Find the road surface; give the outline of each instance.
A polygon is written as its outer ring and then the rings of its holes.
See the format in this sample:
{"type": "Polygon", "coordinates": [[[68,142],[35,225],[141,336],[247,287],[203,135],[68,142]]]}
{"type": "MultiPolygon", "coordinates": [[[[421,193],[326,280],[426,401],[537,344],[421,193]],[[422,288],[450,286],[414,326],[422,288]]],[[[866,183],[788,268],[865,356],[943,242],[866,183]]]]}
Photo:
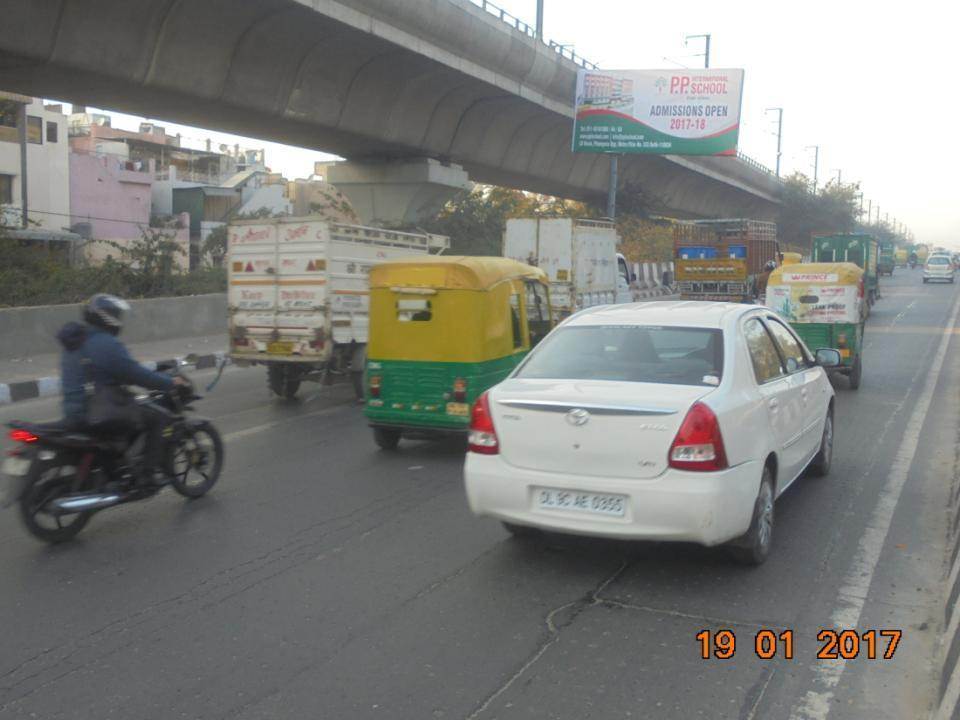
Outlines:
{"type": "MultiPolygon", "coordinates": [[[[0,513],[0,718],[389,718],[473,720],[535,718],[924,718],[940,681],[933,664],[949,499],[956,478],[960,361],[955,330],[957,293],[953,285],[923,286],[919,271],[897,270],[867,325],[863,385],[855,393],[839,378],[835,462],[829,478],[798,481],[778,502],[774,552],[764,567],[739,568],[720,549],[554,537],[532,542],[512,541],[496,522],[471,516],[461,486],[462,445],[404,441],[396,454],[378,451],[348,388],[340,387],[290,403],[269,398],[262,369],[230,370],[202,406],[227,436],[227,466],[220,484],[208,498],[189,504],[173,494],[100,514],[71,545],[47,548],[25,534],[12,510],[0,513]],[[901,628],[904,636],[892,660],[854,659],[843,664],[816,659],[818,630],[845,622],[859,630],[901,628]],[[763,660],[754,653],[754,636],[763,629],[794,631],[794,657],[763,660]],[[737,634],[736,655],[730,660],[701,659],[697,632],[724,628],[737,634]]],[[[3,409],[0,419],[53,417],[57,405],[43,400],[3,409]]]]}

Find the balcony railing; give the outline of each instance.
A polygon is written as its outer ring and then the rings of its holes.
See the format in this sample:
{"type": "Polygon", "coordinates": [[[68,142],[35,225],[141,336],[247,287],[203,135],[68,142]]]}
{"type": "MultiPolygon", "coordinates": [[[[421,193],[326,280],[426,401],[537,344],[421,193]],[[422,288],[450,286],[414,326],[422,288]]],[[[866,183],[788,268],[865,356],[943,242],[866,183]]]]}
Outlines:
{"type": "MultiPolygon", "coordinates": [[[[532,26],[501,8],[488,0],[469,0],[475,5],[481,8],[517,30],[532,38],[537,39],[536,29],[532,26]]],[[[598,65],[580,56],[567,46],[552,41],[546,42],[541,38],[539,40],[563,57],[586,69],[598,69],[598,65]]]]}

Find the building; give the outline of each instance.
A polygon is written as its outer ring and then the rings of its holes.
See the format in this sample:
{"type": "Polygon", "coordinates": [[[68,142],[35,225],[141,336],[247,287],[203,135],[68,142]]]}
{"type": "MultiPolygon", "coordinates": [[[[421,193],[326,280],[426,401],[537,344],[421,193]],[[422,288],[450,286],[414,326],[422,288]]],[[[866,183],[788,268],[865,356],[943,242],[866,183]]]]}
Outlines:
{"type": "Polygon", "coordinates": [[[25,203],[30,229],[60,232],[70,225],[70,200],[67,119],[59,106],[44,106],[42,100],[0,91],[0,207],[4,208],[4,217],[6,225],[23,226],[23,208],[25,203]],[[26,169],[26,194],[24,190],[23,176],[26,169]],[[22,164],[23,148],[26,152],[26,162],[22,164]],[[25,132],[21,135],[21,125],[25,120],[25,132]]]}

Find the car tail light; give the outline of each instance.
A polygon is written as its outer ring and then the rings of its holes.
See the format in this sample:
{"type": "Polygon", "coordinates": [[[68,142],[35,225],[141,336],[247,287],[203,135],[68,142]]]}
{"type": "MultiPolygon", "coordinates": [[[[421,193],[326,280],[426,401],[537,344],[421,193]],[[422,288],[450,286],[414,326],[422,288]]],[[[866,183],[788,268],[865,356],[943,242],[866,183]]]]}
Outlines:
{"type": "Polygon", "coordinates": [[[715,471],[725,469],[728,465],[723,441],[718,420],[713,411],[703,403],[697,402],[689,410],[670,448],[668,461],[670,466],[677,469],[699,471],[715,471]]]}
{"type": "Polygon", "coordinates": [[[380,397],[382,380],[380,376],[376,376],[369,377],[369,389],[371,397],[378,398],[380,397]]]}
{"type": "Polygon", "coordinates": [[[9,437],[13,442],[28,443],[33,443],[39,440],[38,436],[26,430],[20,429],[16,429],[9,432],[9,437]]]}
{"type": "Polygon", "coordinates": [[[467,381],[462,378],[458,378],[454,380],[453,389],[453,399],[457,402],[466,402],[467,381]]]}
{"type": "Polygon", "coordinates": [[[472,408],[471,420],[469,428],[468,445],[468,451],[480,454],[493,455],[499,453],[499,445],[488,401],[488,393],[484,392],[477,399],[472,408]]]}
{"type": "Polygon", "coordinates": [[[862,278],[859,280],[858,287],[858,297],[863,298],[865,295],[864,282],[862,278]]]}

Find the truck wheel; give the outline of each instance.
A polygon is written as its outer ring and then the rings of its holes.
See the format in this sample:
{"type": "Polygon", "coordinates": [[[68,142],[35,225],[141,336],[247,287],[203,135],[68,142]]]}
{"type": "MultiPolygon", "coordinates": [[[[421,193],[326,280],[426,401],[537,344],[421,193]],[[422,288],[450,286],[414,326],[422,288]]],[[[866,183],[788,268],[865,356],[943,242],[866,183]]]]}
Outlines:
{"type": "Polygon", "coordinates": [[[291,400],[296,396],[301,382],[298,376],[288,367],[284,364],[272,364],[268,366],[268,384],[271,391],[276,395],[291,400]]]}
{"type": "Polygon", "coordinates": [[[402,433],[398,430],[390,428],[374,427],[374,439],[377,445],[382,449],[388,451],[394,451],[397,449],[402,433]]]}
{"type": "Polygon", "coordinates": [[[860,386],[862,371],[862,365],[861,356],[858,354],[855,358],[851,371],[848,377],[849,379],[849,388],[856,391],[860,386]]]}

